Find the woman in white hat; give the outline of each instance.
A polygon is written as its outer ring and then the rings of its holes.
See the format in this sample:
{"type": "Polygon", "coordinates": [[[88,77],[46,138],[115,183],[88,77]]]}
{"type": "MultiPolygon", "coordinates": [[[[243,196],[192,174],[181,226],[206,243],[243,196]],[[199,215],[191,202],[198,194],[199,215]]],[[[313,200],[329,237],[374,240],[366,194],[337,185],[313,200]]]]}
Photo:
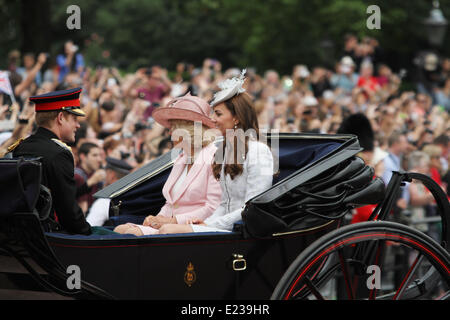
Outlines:
{"type": "Polygon", "coordinates": [[[203,220],[210,216],[219,205],[221,196],[220,184],[215,178],[211,167],[217,147],[212,143],[213,137],[211,130],[216,125],[209,117],[210,106],[205,100],[187,94],[168,103],[167,107],[155,109],[152,115],[157,122],[171,130],[172,139],[176,148],[182,148],[182,153],[176,158],[171,172],[162,190],[166,203],[156,215],[152,214],[146,217],[142,226],[130,223],[117,226],[114,231],[123,234],[146,235],[159,233],[159,229],[166,224],[172,224],[183,225],[195,219],[203,220]]]}
{"type": "Polygon", "coordinates": [[[218,149],[212,169],[215,177],[220,183],[222,190],[222,198],[219,206],[208,219],[193,219],[189,225],[183,225],[167,224],[160,228],[160,233],[208,232],[215,231],[223,232],[232,231],[234,224],[242,219],[241,213],[247,201],[271,187],[273,174],[273,158],[270,148],[264,143],[257,141],[259,137],[259,128],[256,114],[251,98],[243,88],[245,69],[240,77],[226,80],[218,85],[222,90],[215,95],[211,104],[214,112],[212,118],[216,126],[220,131],[224,139],[222,146],[218,149]]]}

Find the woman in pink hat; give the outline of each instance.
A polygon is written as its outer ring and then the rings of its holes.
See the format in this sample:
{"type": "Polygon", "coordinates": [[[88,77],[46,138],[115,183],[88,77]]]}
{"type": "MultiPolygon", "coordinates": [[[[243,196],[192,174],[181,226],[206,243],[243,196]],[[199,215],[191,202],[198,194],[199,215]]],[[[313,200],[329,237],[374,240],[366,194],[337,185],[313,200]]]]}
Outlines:
{"type": "Polygon", "coordinates": [[[212,143],[214,131],[209,129],[215,128],[215,124],[209,117],[210,106],[202,99],[188,94],[169,102],[167,107],[154,110],[152,117],[160,124],[170,129],[175,146],[184,150],[176,159],[171,172],[162,190],[166,203],[157,215],[150,215],[146,217],[142,226],[130,223],[117,226],[114,231],[123,234],[146,235],[159,233],[159,228],[166,224],[173,224],[182,225],[194,220],[203,220],[210,216],[219,205],[221,197],[221,188],[219,183],[214,177],[212,165],[217,147],[212,143]]]}
{"type": "Polygon", "coordinates": [[[211,103],[214,112],[212,118],[224,139],[223,145],[217,150],[212,170],[222,189],[222,196],[220,204],[210,217],[203,219],[192,219],[189,224],[166,224],[160,228],[159,233],[218,232],[231,232],[234,224],[243,218],[241,214],[246,202],[271,187],[274,169],[273,164],[273,158],[270,148],[264,143],[257,141],[259,137],[259,128],[255,109],[252,100],[243,87],[245,69],[239,78],[234,78],[226,80],[218,85],[222,90],[217,93],[211,103]]]}

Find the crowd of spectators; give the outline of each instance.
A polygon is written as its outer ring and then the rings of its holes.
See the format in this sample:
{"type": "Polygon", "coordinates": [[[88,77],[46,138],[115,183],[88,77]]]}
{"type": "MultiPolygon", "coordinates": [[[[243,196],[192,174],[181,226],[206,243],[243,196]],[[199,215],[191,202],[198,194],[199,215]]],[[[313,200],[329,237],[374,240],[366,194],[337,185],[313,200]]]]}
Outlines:
{"type": "MultiPolygon", "coordinates": [[[[360,39],[350,34],[345,39],[344,51],[332,70],[320,66],[294,65],[291,74],[281,75],[275,70],[258,71],[247,67],[245,88],[253,96],[261,130],[277,129],[281,132],[309,132],[333,134],[338,132],[344,120],[352,115],[361,114],[368,120],[373,131],[373,143],[365,149],[364,160],[376,168],[377,175],[386,177],[386,167],[393,161],[398,168],[425,173],[433,177],[446,192],[449,179],[448,166],[450,123],[450,59],[440,59],[439,64],[439,80],[432,92],[420,89],[409,91],[401,90],[403,74],[394,70],[383,61],[383,52],[376,40],[371,38],[360,39]]],[[[173,146],[167,129],[154,122],[151,111],[188,92],[210,101],[220,81],[240,74],[240,68],[223,69],[220,61],[208,58],[199,66],[179,62],[174,71],[155,65],[139,68],[135,73],[123,73],[115,68],[84,65],[83,56],[69,40],[54,64],[43,70],[49,56],[43,53],[36,56],[30,53],[24,54],[22,59],[19,52],[13,50],[8,58],[8,70],[17,103],[11,104],[7,94],[0,95],[0,156],[5,156],[7,147],[18,139],[28,136],[34,129],[34,106],[29,103],[30,96],[57,90],[82,87],[81,104],[86,114],[76,135],[76,143],[71,146],[79,170],[84,172],[84,178],[77,177],[81,184],[90,178],[90,184],[100,184],[105,177],[101,163],[108,157],[126,160],[135,170],[169,150],[173,146]],[[95,160],[90,150],[96,151],[95,160]]],[[[417,212],[419,207],[433,206],[433,201],[422,188],[412,185],[409,193],[399,206],[417,212]]],[[[86,211],[92,199],[80,198],[86,211]]]]}

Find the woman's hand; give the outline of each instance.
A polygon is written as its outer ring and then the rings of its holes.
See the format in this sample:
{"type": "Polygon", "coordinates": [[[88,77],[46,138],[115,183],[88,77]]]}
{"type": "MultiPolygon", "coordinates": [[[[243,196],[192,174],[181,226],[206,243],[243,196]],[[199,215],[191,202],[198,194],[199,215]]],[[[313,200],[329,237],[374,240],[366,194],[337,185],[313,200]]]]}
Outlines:
{"type": "Polygon", "coordinates": [[[167,224],[176,224],[177,222],[176,218],[173,217],[171,218],[157,215],[157,216],[150,215],[146,217],[143,223],[144,226],[149,226],[153,228],[159,229],[162,225],[167,224]]]}
{"type": "Polygon", "coordinates": [[[151,226],[151,224],[155,222],[155,220],[156,216],[152,215],[150,215],[146,217],[143,222],[143,226],[151,226]]]}
{"type": "Polygon", "coordinates": [[[195,219],[191,219],[193,220],[189,220],[185,223],[188,224],[193,224],[206,226],[204,225],[207,225],[203,223],[203,220],[195,219]]]}

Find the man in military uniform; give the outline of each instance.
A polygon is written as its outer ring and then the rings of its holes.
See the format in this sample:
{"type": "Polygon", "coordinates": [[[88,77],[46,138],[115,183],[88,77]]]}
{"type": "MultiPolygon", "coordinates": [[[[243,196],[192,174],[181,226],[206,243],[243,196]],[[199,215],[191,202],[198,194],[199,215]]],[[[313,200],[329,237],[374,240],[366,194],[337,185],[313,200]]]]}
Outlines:
{"type": "Polygon", "coordinates": [[[75,132],[80,126],[77,118],[86,114],[80,109],[79,96],[81,92],[81,88],[67,90],[58,91],[36,96],[30,97],[30,101],[35,103],[37,129],[36,133],[11,148],[14,158],[21,157],[29,158],[34,157],[41,157],[43,173],[42,184],[50,189],[52,197],[52,209],[49,220],[43,225],[48,231],[64,231],[75,234],[91,234],[92,230],[76,200],[76,186],[74,178],[74,158],[70,148],[64,143],[71,143],[75,141],[75,132]]]}

